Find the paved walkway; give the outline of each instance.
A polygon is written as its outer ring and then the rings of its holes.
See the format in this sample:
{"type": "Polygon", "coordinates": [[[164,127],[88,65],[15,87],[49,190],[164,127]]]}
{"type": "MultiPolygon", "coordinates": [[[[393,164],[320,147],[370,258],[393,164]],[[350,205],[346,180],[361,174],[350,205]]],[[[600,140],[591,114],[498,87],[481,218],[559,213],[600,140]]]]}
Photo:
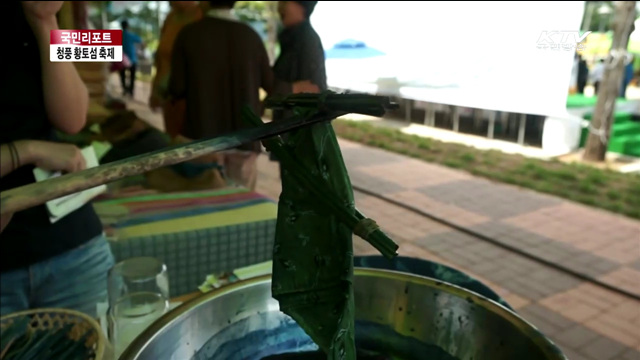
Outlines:
{"type": "MultiPolygon", "coordinates": [[[[354,186],[377,193],[489,237],[503,244],[558,264],[616,287],[640,295],[640,222],[557,198],[486,180],[455,170],[341,140],[341,146],[354,186]]],[[[395,206],[377,198],[356,193],[357,206],[366,214],[377,221],[400,245],[399,254],[441,262],[469,273],[495,290],[521,314],[556,342],[571,360],[640,360],[640,302],[576,278],[527,258],[448,227],[400,207],[395,206]]],[[[277,198],[281,189],[277,165],[261,155],[259,163],[258,191],[277,198]]],[[[356,238],[354,245],[357,254],[375,254],[376,250],[362,240],[356,238]]],[[[147,103],[143,95],[136,100],[147,103]]]]}
{"type": "MultiPolygon", "coordinates": [[[[342,149],[354,185],[380,193],[495,238],[505,243],[586,272],[634,292],[640,290],[640,269],[637,265],[640,257],[640,223],[555,198],[488,181],[457,171],[341,140],[342,149]]],[[[640,302],[630,299],[548,267],[519,255],[442,225],[415,213],[387,203],[377,198],[356,193],[357,205],[364,213],[378,221],[382,228],[400,244],[399,254],[434,260],[462,270],[476,277],[495,290],[521,314],[561,346],[570,360],[640,360],[640,302]]],[[[277,165],[262,155],[259,161],[260,176],[258,190],[275,198],[279,196],[280,186],[277,165]]],[[[354,243],[356,254],[375,254],[376,250],[359,238],[354,243]]]]}

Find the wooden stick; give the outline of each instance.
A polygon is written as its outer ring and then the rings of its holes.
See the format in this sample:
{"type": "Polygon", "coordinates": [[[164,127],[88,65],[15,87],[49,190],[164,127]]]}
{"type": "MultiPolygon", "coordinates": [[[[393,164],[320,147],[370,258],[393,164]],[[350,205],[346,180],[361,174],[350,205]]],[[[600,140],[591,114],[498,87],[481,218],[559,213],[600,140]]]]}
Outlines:
{"type": "Polygon", "coordinates": [[[174,146],[163,150],[140,155],[40,182],[30,184],[0,193],[0,214],[5,215],[43,204],[51,200],[55,199],[128,177],[138,175],[159,168],[176,164],[187,161],[212,153],[235,148],[246,143],[263,140],[293,130],[324,121],[329,121],[335,119],[335,113],[316,115],[307,121],[297,118],[264,124],[258,127],[245,129],[227,135],[174,146]]]}

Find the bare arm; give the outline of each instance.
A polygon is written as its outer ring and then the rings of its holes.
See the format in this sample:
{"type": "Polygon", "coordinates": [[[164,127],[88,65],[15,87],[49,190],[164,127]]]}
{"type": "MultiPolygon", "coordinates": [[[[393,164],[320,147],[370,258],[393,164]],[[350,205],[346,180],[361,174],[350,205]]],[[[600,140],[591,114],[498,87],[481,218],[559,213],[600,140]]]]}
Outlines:
{"type": "Polygon", "coordinates": [[[73,63],[51,62],[49,58],[50,49],[49,44],[49,31],[59,29],[55,16],[47,18],[28,19],[36,37],[41,56],[41,65],[42,69],[44,101],[48,117],[51,122],[58,130],[71,134],[78,133],[85,125],[89,102],[89,94],[73,63]]]}
{"type": "Polygon", "coordinates": [[[7,144],[1,145],[0,152],[0,177],[3,177],[17,169],[19,167],[24,165],[33,164],[35,161],[29,147],[31,141],[18,141],[13,143],[18,156],[18,159],[13,159],[11,147],[7,144]],[[16,160],[18,160],[20,164],[16,164],[16,160]]]}
{"type": "MultiPolygon", "coordinates": [[[[25,140],[13,142],[13,148],[8,144],[2,144],[0,148],[0,177],[4,177],[19,168],[26,165],[34,165],[52,171],[59,171],[72,172],[81,170],[85,168],[85,161],[79,149],[73,145],[39,141],[25,140]]],[[[2,214],[0,217],[0,233],[9,223],[13,214],[2,214]]]]}
{"type": "Polygon", "coordinates": [[[287,95],[293,93],[316,93],[320,91],[317,85],[308,80],[302,80],[291,83],[278,79],[270,65],[266,50],[262,44],[261,45],[262,51],[260,63],[261,71],[261,88],[266,91],[269,96],[280,95],[287,95]]]}
{"type": "MultiPolygon", "coordinates": [[[[17,167],[13,158],[9,145],[3,144],[0,148],[0,178],[14,171],[17,167]]],[[[0,214],[0,233],[2,232],[12,219],[12,213],[8,214],[0,214]]],[[[18,144],[19,142],[14,144],[17,148],[23,146],[18,144]]],[[[29,161],[26,158],[25,161],[29,161]]]]}
{"type": "Polygon", "coordinates": [[[159,61],[160,54],[160,50],[164,44],[166,40],[165,35],[167,24],[173,21],[173,16],[174,12],[172,10],[167,16],[162,26],[159,41],[158,47],[155,54],[154,59],[154,65],[156,68],[156,74],[153,81],[154,87],[158,86],[160,79],[157,74],[163,74],[165,69],[161,68],[163,63],[159,61]]]}
{"type": "Polygon", "coordinates": [[[271,68],[267,52],[262,43],[261,42],[259,46],[260,50],[259,55],[260,59],[261,77],[261,87],[269,96],[278,95],[284,95],[288,94],[292,92],[292,84],[280,80],[276,78],[272,68],[271,68]]]}
{"type": "Polygon", "coordinates": [[[21,167],[27,165],[33,165],[51,171],[61,171],[67,173],[78,171],[84,169],[86,165],[84,158],[79,148],[71,144],[60,143],[34,140],[21,140],[13,143],[16,151],[13,156],[9,144],[3,144],[0,150],[1,162],[0,177],[3,177],[21,167]]]}

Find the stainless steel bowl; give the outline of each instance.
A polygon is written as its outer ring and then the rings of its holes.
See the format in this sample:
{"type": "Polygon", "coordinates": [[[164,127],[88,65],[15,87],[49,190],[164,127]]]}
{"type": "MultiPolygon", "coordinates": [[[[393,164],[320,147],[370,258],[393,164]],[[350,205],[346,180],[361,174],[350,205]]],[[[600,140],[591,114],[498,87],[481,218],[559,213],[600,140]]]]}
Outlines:
{"type": "MultiPolygon", "coordinates": [[[[567,360],[560,350],[534,327],[513,312],[481,296],[458,287],[428,278],[388,270],[356,269],[354,282],[356,309],[356,336],[359,346],[382,346],[400,358],[429,359],[424,351],[437,347],[458,360],[567,360]]],[[[300,351],[313,345],[303,332],[286,316],[279,311],[277,301],[271,298],[270,275],[231,285],[203,295],[175,309],[157,321],[134,341],[120,359],[129,360],[166,360],[213,359],[217,360],[240,359],[258,359],[283,347],[275,343],[291,342],[291,337],[299,337],[294,342],[300,351]],[[289,337],[264,335],[264,331],[277,333],[286,327],[290,333],[293,325],[298,331],[289,337]],[[260,356],[248,348],[257,347],[264,342],[269,342],[270,350],[263,345],[260,356]],[[229,343],[245,342],[231,351],[229,343]]]]}

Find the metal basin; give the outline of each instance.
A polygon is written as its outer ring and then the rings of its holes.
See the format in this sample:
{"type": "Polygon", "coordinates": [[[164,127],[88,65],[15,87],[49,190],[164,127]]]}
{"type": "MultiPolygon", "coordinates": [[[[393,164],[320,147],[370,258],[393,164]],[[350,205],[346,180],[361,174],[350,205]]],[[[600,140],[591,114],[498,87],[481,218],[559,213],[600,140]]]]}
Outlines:
{"type": "MultiPolygon", "coordinates": [[[[407,360],[566,360],[559,349],[530,324],[511,311],[481,296],[458,287],[428,278],[388,270],[356,269],[354,282],[356,309],[356,340],[358,349],[375,350],[407,360]]],[[[209,360],[258,360],[269,355],[307,351],[316,349],[315,345],[291,319],[278,311],[278,302],[271,298],[270,275],[235,284],[206,294],[175,309],[157,321],[133,342],[120,359],[129,360],[209,360]]]]}

